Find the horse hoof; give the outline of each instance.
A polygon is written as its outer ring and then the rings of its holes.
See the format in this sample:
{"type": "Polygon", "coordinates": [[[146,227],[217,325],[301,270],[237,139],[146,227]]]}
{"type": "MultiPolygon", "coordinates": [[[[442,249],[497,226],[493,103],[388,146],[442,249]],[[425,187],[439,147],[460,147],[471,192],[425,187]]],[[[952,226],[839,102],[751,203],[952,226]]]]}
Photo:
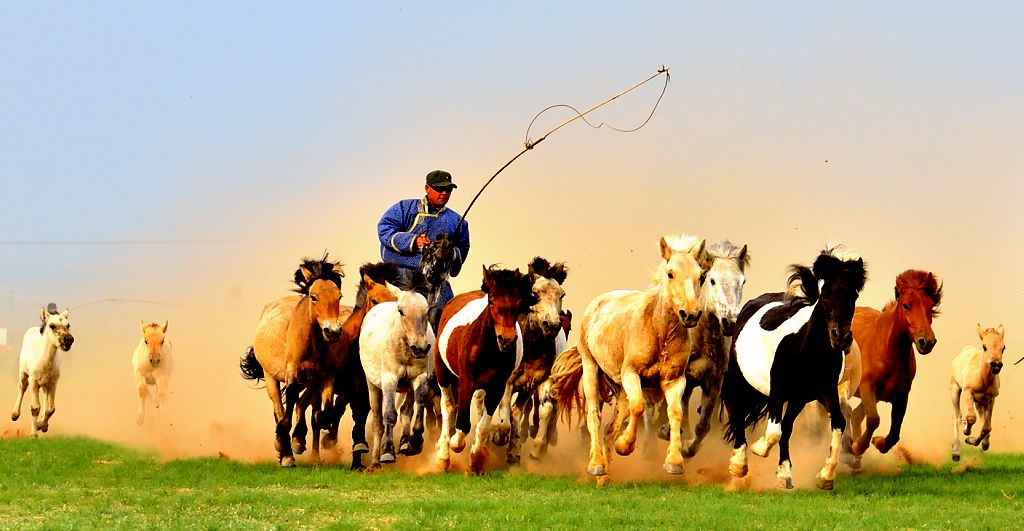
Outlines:
{"type": "Polygon", "coordinates": [[[20,413],[18,412],[12,412],[11,415],[11,419],[12,421],[16,421],[19,419],[20,415],[20,413]]]}
{"type": "Polygon", "coordinates": [[[38,429],[42,432],[45,433],[48,431],[48,424],[44,424],[38,427],[38,429]]]}
{"type": "Polygon", "coordinates": [[[383,463],[393,463],[397,460],[396,459],[395,455],[392,453],[383,453],[380,457],[380,462],[383,463]]]}
{"type": "Polygon", "coordinates": [[[872,439],[872,443],[876,448],[880,452],[884,454],[888,452],[890,448],[886,441],[886,437],[877,436],[872,439]]]}
{"type": "Polygon", "coordinates": [[[952,454],[952,461],[957,462],[959,462],[961,458],[960,454],[956,453],[952,454]]]}
{"type": "Polygon", "coordinates": [[[616,442],[615,449],[617,454],[621,456],[627,456],[632,454],[635,448],[634,445],[620,439],[620,440],[616,442]]]}
{"type": "Polygon", "coordinates": [[[777,486],[781,488],[787,489],[793,489],[793,485],[792,478],[788,477],[777,477],[777,486]]]}
{"type": "Polygon", "coordinates": [[[294,458],[292,456],[289,456],[281,458],[280,463],[280,468],[294,468],[296,465],[294,458]]]}
{"type": "Polygon", "coordinates": [[[450,459],[436,459],[436,465],[439,470],[443,472],[449,470],[451,463],[450,459]]]}
{"type": "Polygon", "coordinates": [[[750,487],[750,477],[737,477],[733,476],[728,484],[725,489],[728,492],[736,492],[746,490],[750,487]]]}
{"type": "Polygon", "coordinates": [[[735,478],[743,478],[747,476],[749,470],[746,465],[736,465],[730,464],[729,467],[729,474],[735,478]]]}
{"type": "Polygon", "coordinates": [[[683,466],[679,464],[665,463],[663,465],[663,470],[668,473],[674,475],[679,475],[683,473],[683,466]]]}
{"type": "Polygon", "coordinates": [[[770,450],[769,450],[767,442],[763,437],[750,446],[751,452],[760,457],[767,457],[770,450]]]}
{"type": "Polygon", "coordinates": [[[299,455],[303,454],[306,450],[306,446],[303,444],[298,444],[294,442],[291,445],[292,452],[295,454],[299,454],[299,455]]]}
{"type": "Polygon", "coordinates": [[[819,474],[815,476],[816,485],[819,489],[824,490],[833,490],[834,486],[834,480],[827,480],[823,479],[819,474]]]}
{"type": "Polygon", "coordinates": [[[321,439],[321,446],[325,449],[333,449],[337,444],[337,438],[328,435],[324,435],[321,439]]]}
{"type": "Polygon", "coordinates": [[[853,470],[858,470],[861,466],[861,461],[860,457],[850,454],[845,453],[841,453],[839,458],[842,463],[847,466],[853,470]]]}
{"type": "Polygon", "coordinates": [[[966,437],[964,441],[966,444],[976,446],[978,445],[978,441],[976,437],[966,437]]]}
{"type": "Polygon", "coordinates": [[[529,457],[533,460],[541,460],[544,456],[545,452],[534,449],[536,450],[532,450],[529,454],[529,457]]]}
{"type": "Polygon", "coordinates": [[[988,440],[986,439],[981,445],[981,449],[984,451],[986,451],[988,450],[990,445],[988,440]]]}
{"type": "Polygon", "coordinates": [[[597,465],[595,466],[589,466],[587,470],[588,474],[592,476],[605,476],[606,474],[605,466],[601,465],[597,465]]]}
{"type": "Polygon", "coordinates": [[[361,442],[353,444],[352,453],[355,454],[361,454],[369,452],[369,446],[365,443],[361,442]]]}
{"type": "Polygon", "coordinates": [[[512,466],[514,465],[518,465],[521,461],[521,456],[517,455],[509,454],[508,453],[506,461],[508,465],[512,466]]]}

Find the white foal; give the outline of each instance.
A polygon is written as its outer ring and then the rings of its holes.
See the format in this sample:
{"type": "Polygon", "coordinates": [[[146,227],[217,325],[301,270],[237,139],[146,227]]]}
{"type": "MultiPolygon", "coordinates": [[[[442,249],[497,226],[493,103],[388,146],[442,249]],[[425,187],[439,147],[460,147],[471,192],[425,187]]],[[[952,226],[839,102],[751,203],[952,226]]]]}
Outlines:
{"type": "Polygon", "coordinates": [[[26,390],[31,389],[31,410],[33,421],[31,427],[31,436],[36,437],[39,431],[48,432],[48,422],[55,410],[54,402],[56,386],[60,376],[61,350],[68,351],[71,347],[74,339],[70,332],[70,326],[68,320],[68,308],[61,313],[51,312],[45,307],[40,312],[41,326],[27,329],[23,340],[19,362],[18,392],[11,418],[14,422],[20,417],[23,396],[26,390]],[[44,416],[39,420],[41,405],[39,393],[40,389],[44,391],[47,403],[44,416]]]}

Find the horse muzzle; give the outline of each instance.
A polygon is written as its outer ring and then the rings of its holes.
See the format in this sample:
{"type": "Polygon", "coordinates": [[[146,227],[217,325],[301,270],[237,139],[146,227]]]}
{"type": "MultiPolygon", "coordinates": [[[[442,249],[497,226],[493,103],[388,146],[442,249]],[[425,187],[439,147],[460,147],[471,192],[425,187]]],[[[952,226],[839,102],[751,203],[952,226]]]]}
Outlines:
{"type": "Polygon", "coordinates": [[[498,335],[497,338],[497,343],[500,351],[504,352],[508,351],[511,346],[515,343],[516,337],[515,335],[509,337],[498,335]]]}
{"type": "Polygon", "coordinates": [[[989,363],[991,371],[994,374],[999,374],[1003,367],[1003,363],[1000,361],[993,361],[989,363]]]}
{"type": "Polygon", "coordinates": [[[74,341],[74,339],[71,335],[61,337],[59,342],[61,347],[64,351],[69,351],[74,341]]]}
{"type": "Polygon", "coordinates": [[[840,332],[838,328],[830,328],[829,333],[829,337],[830,343],[833,349],[845,352],[849,350],[853,340],[853,336],[852,331],[848,330],[843,333],[840,332]]]}
{"type": "Polygon", "coordinates": [[[412,353],[414,358],[419,359],[425,358],[430,351],[430,347],[429,343],[425,343],[422,345],[410,345],[410,349],[412,353]]]}
{"type": "Polygon", "coordinates": [[[926,355],[930,353],[933,349],[937,341],[933,338],[929,339],[925,338],[918,338],[914,343],[917,350],[919,354],[926,355]]]}
{"type": "Polygon", "coordinates": [[[341,334],[341,330],[340,326],[323,326],[322,329],[322,333],[325,341],[330,342],[334,342],[339,339],[341,334]]]}
{"type": "Polygon", "coordinates": [[[150,360],[150,364],[154,367],[157,367],[160,363],[162,358],[150,357],[149,362],[150,360]]]}
{"type": "Polygon", "coordinates": [[[728,336],[732,336],[735,330],[735,326],[736,324],[735,320],[731,320],[726,318],[721,318],[721,326],[723,335],[728,336]]]}
{"type": "Polygon", "coordinates": [[[679,315],[684,327],[687,328],[692,328],[696,326],[702,314],[702,310],[699,310],[695,313],[689,313],[684,310],[679,310],[679,315]]]}

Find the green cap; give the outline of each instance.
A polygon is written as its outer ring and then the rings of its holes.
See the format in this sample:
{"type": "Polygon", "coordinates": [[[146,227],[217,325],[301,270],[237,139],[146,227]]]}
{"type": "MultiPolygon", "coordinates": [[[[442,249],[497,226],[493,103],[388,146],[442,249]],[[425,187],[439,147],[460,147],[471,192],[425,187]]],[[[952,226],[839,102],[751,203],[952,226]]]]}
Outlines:
{"type": "Polygon", "coordinates": [[[435,170],[430,172],[426,176],[426,184],[436,188],[445,187],[458,188],[452,181],[452,178],[449,172],[441,170],[435,170]]]}

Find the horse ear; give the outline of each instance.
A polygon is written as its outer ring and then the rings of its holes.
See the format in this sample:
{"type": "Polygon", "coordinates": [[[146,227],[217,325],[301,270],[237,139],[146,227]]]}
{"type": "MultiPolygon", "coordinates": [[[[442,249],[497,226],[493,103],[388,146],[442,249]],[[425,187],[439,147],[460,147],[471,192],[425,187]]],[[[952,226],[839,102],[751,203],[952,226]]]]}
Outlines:
{"type": "Polygon", "coordinates": [[[332,271],[342,277],[344,277],[345,276],[342,270],[342,264],[339,262],[334,262],[332,267],[332,271]]]}
{"type": "Polygon", "coordinates": [[[396,301],[398,299],[401,293],[400,289],[389,282],[386,282],[386,287],[391,294],[396,298],[396,301]]]}
{"type": "Polygon", "coordinates": [[[48,312],[46,308],[42,306],[40,316],[42,322],[45,323],[48,319],[48,312]]]}
{"type": "Polygon", "coordinates": [[[981,326],[979,322],[977,325],[977,332],[979,336],[980,339],[984,340],[985,335],[985,331],[981,326]]]}
{"type": "Polygon", "coordinates": [[[563,284],[567,277],[568,272],[566,267],[564,263],[560,262],[554,265],[550,270],[551,278],[555,280],[559,285],[563,284]]]}
{"type": "Polygon", "coordinates": [[[141,320],[140,318],[140,323],[144,334],[147,327],[147,324],[145,320],[141,320]]]}
{"type": "Polygon", "coordinates": [[[61,315],[66,319],[70,318],[69,317],[69,308],[65,308],[61,315]]]}
{"type": "Polygon", "coordinates": [[[314,276],[312,271],[308,269],[305,265],[301,265],[300,264],[299,269],[304,279],[308,282],[314,276]]]}
{"type": "Polygon", "coordinates": [[[664,236],[660,240],[659,245],[660,243],[660,250],[663,260],[667,261],[671,258],[672,250],[668,244],[664,236]]]}
{"type": "Polygon", "coordinates": [[[700,244],[699,247],[692,252],[693,257],[697,258],[701,258],[704,253],[706,245],[706,239],[703,239],[700,244]]]}
{"type": "Polygon", "coordinates": [[[163,324],[162,331],[164,333],[166,333],[168,328],[169,322],[168,320],[165,320],[165,323],[163,324]]]}
{"type": "Polygon", "coordinates": [[[371,278],[367,275],[365,273],[362,277],[362,280],[365,285],[367,289],[370,289],[376,285],[377,283],[371,278]]]}
{"type": "Polygon", "coordinates": [[[997,326],[997,331],[1001,337],[1005,338],[1004,333],[1004,328],[1002,324],[999,324],[998,328],[997,326]]]}
{"type": "Polygon", "coordinates": [[[898,286],[894,287],[894,298],[897,302],[899,300],[900,296],[900,291],[898,286]]]}

